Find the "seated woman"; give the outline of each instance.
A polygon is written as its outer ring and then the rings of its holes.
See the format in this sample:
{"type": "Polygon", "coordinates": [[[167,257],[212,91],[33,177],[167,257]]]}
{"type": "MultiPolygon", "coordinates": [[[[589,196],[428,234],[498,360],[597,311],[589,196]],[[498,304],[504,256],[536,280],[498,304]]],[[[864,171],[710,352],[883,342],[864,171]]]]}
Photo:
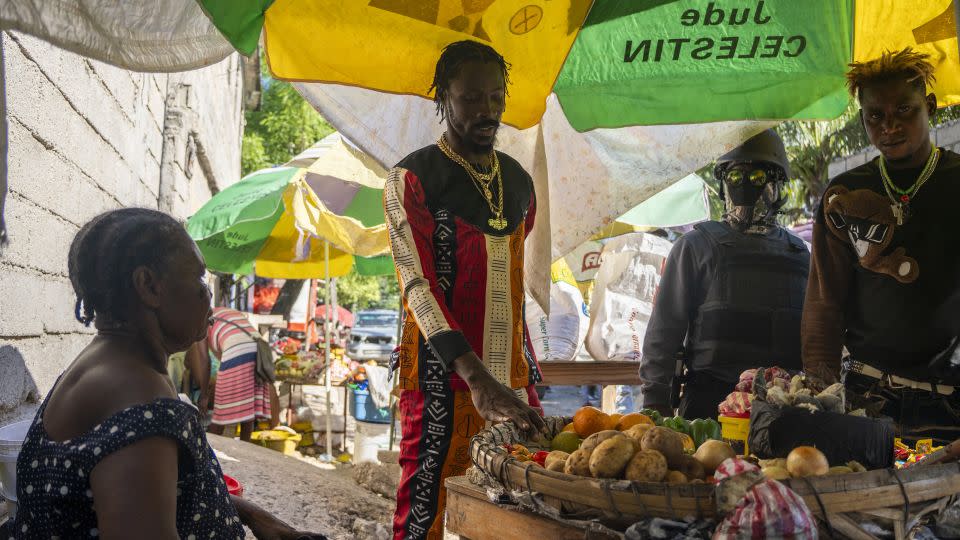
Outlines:
{"type": "Polygon", "coordinates": [[[41,406],[25,440],[17,464],[17,495],[20,507],[15,519],[0,528],[0,538],[77,538],[86,537],[156,539],[244,538],[244,524],[260,539],[324,538],[297,531],[248,501],[228,495],[219,464],[207,442],[196,407],[179,400],[166,371],[167,357],[205,337],[210,315],[210,293],[204,281],[205,262],[182,226],[168,215],[148,209],[128,208],[100,214],[80,230],[70,246],[68,265],[70,279],[77,296],[76,317],[85,324],[94,323],[98,333],[62,375],[41,406]]]}

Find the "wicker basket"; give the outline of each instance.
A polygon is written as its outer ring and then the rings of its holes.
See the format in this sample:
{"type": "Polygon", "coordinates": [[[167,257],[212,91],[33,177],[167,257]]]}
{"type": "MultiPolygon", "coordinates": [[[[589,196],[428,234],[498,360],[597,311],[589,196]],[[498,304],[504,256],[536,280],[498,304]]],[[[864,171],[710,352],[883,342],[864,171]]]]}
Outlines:
{"type": "MultiPolygon", "coordinates": [[[[716,517],[714,486],[706,483],[678,484],[636,482],[588,478],[550,471],[514,459],[502,448],[503,444],[522,443],[533,451],[543,448],[538,443],[523,441],[512,424],[504,423],[482,431],[472,439],[470,447],[471,457],[480,474],[471,477],[474,482],[486,482],[514,493],[539,495],[528,499],[550,508],[544,513],[579,518],[598,518],[610,524],[630,523],[644,517],[680,518],[690,516],[705,518],[716,517]]],[[[897,531],[919,514],[945,505],[948,499],[960,492],[960,465],[953,463],[900,470],[886,469],[843,475],[789,480],[782,482],[802,496],[813,513],[823,520],[825,526],[853,538],[872,538],[859,535],[853,512],[891,521],[897,531]]],[[[559,432],[570,419],[552,417],[545,419],[551,436],[559,432]]]]}

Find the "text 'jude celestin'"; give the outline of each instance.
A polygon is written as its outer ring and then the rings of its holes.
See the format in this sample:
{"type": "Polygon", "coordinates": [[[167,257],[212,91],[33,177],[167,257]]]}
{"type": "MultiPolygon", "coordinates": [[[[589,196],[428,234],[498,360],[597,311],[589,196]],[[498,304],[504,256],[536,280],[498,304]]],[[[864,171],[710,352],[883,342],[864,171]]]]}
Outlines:
{"type": "MultiPolygon", "coordinates": [[[[793,58],[803,54],[808,42],[804,36],[767,35],[748,37],[728,36],[717,38],[710,37],[645,39],[635,44],[633,40],[627,40],[623,62],[639,60],[645,62],[676,61],[689,58],[695,60],[714,60],[788,57],[793,58]]],[[[764,25],[770,22],[772,17],[764,11],[764,1],[760,0],[755,7],[727,8],[717,8],[714,2],[709,3],[704,11],[689,8],[681,14],[680,25],[691,27],[699,25],[709,26],[745,27],[749,25],[764,25]]]]}

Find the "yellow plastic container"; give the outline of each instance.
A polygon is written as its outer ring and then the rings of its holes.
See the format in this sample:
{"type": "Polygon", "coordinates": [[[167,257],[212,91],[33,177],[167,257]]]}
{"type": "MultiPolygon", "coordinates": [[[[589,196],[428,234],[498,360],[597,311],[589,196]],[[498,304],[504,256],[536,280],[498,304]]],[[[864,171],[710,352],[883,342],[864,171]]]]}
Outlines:
{"type": "Polygon", "coordinates": [[[293,455],[302,438],[300,434],[282,429],[258,431],[252,433],[251,441],[276,451],[289,455],[293,455]]]}
{"type": "Polygon", "coordinates": [[[722,439],[731,445],[738,455],[749,455],[748,439],[750,424],[750,418],[739,418],[720,415],[718,419],[721,425],[721,431],[722,439]]]}

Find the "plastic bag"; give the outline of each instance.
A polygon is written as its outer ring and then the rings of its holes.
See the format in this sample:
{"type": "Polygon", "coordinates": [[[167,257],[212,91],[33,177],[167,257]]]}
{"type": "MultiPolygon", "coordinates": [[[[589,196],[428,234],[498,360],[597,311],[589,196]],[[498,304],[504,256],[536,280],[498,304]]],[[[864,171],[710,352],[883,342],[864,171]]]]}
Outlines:
{"type": "Polygon", "coordinates": [[[665,239],[649,233],[628,233],[608,240],[603,248],[600,267],[596,275],[590,310],[592,316],[586,339],[586,349],[594,359],[602,361],[630,361],[639,362],[647,326],[652,311],[655,294],[660,282],[662,266],[672,247],[672,243],[665,239]]]}
{"type": "Polygon", "coordinates": [[[752,453],[761,459],[784,458],[797,446],[813,446],[820,450],[831,464],[842,464],[854,460],[859,462],[869,469],[885,468],[893,466],[894,430],[892,422],[829,412],[812,412],[808,409],[796,407],[779,407],[766,402],[756,400],[751,403],[750,429],[748,444],[752,453]]]}
{"type": "Polygon", "coordinates": [[[713,476],[717,480],[716,497],[718,510],[726,514],[716,530],[712,540],[785,539],[802,540],[818,538],[817,526],[812,514],[802,498],[786,486],[775,480],[765,478],[758,467],[740,458],[731,458],[722,462],[713,476]]]}
{"type": "Polygon", "coordinates": [[[589,323],[589,319],[581,292],[576,286],[566,281],[557,281],[550,285],[550,316],[548,317],[533,298],[527,295],[525,306],[525,315],[530,339],[536,358],[540,361],[564,361],[573,360],[582,345],[589,323]]]}

